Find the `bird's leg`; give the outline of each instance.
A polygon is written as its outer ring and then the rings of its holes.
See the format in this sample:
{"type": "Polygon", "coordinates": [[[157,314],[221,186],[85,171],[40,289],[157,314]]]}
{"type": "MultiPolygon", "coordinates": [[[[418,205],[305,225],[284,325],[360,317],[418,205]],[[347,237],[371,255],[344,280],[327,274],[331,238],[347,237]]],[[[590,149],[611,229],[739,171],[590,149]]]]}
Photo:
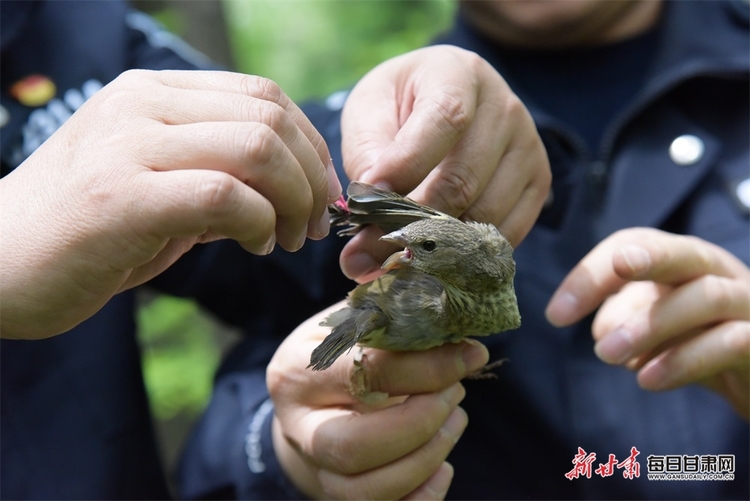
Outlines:
{"type": "Polygon", "coordinates": [[[376,404],[388,398],[390,394],[383,392],[375,392],[371,391],[370,379],[368,370],[366,366],[367,361],[367,357],[362,346],[360,346],[354,358],[354,369],[350,378],[349,393],[354,397],[366,404],[376,404]]]}
{"type": "Polygon", "coordinates": [[[490,363],[486,365],[474,372],[467,375],[464,379],[471,379],[475,380],[480,379],[497,379],[497,375],[489,371],[499,367],[509,360],[508,358],[504,358],[490,363]]]}

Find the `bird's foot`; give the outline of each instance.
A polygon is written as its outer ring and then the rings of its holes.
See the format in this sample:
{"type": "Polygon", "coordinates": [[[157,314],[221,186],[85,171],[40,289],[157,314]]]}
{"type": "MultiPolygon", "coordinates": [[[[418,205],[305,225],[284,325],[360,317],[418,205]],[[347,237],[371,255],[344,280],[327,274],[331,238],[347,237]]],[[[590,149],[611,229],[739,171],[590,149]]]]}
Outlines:
{"type": "Polygon", "coordinates": [[[489,371],[501,366],[510,359],[504,358],[488,364],[484,366],[476,371],[469,374],[464,379],[471,379],[475,380],[482,379],[497,379],[497,375],[489,371]]]}
{"type": "Polygon", "coordinates": [[[385,401],[390,395],[384,392],[375,392],[371,391],[371,387],[368,369],[366,368],[367,357],[361,346],[355,355],[354,364],[354,369],[350,378],[349,393],[363,403],[370,405],[385,401]]]}

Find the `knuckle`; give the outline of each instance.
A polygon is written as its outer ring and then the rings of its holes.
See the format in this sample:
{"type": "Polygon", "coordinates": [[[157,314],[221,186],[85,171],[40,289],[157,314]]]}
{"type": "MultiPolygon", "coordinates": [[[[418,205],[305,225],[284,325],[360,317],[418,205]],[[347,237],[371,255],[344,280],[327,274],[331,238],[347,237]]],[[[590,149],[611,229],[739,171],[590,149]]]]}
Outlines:
{"type": "Polygon", "coordinates": [[[473,118],[473,112],[468,109],[466,103],[456,94],[447,89],[434,98],[435,109],[444,123],[437,125],[442,129],[447,129],[446,132],[455,137],[459,137],[469,125],[473,118]]]}
{"type": "Polygon", "coordinates": [[[117,77],[114,81],[92,96],[84,105],[96,106],[97,113],[108,118],[99,125],[113,129],[122,129],[130,126],[129,133],[145,133],[139,128],[133,126],[132,121],[144,117],[157,119],[151,123],[160,123],[164,121],[162,117],[169,105],[170,96],[165,95],[166,88],[155,79],[150,71],[144,70],[128,70],[117,77]]]}
{"type": "Polygon", "coordinates": [[[472,167],[461,162],[455,161],[445,168],[440,170],[439,181],[435,184],[441,187],[436,195],[439,197],[441,206],[446,208],[446,212],[452,213],[454,215],[461,215],[470,207],[473,202],[475,193],[479,190],[479,181],[472,167]]]}
{"type": "Polygon", "coordinates": [[[489,70],[494,71],[487,61],[475,52],[463,49],[461,49],[461,54],[476,73],[483,71],[489,70]]]}
{"type": "Polygon", "coordinates": [[[251,96],[280,105],[283,105],[285,101],[285,95],[280,86],[274,81],[268,78],[258,76],[246,75],[241,82],[241,87],[244,93],[251,96]]]}
{"type": "Polygon", "coordinates": [[[719,312],[729,312],[735,302],[735,291],[730,280],[714,275],[708,275],[703,278],[703,287],[705,296],[710,304],[719,312]]]}
{"type": "Polygon", "coordinates": [[[138,107],[137,102],[143,100],[145,96],[133,92],[133,86],[129,85],[125,78],[122,85],[114,85],[106,87],[103,92],[100,92],[93,96],[89,102],[96,105],[98,112],[103,116],[111,117],[134,116],[138,107]]]}
{"type": "Polygon", "coordinates": [[[527,109],[519,97],[513,93],[509,93],[504,100],[504,116],[509,123],[516,123],[527,119],[527,109]]]}
{"type": "Polygon", "coordinates": [[[486,73],[488,71],[496,73],[496,72],[488,62],[478,54],[473,51],[449,45],[442,45],[439,50],[446,51],[456,61],[456,65],[466,68],[466,74],[475,78],[479,75],[486,73]]]}
{"type": "Polygon", "coordinates": [[[129,69],[120,74],[120,75],[112,82],[128,86],[140,84],[145,79],[149,79],[152,72],[148,70],[138,69],[129,69]]]}
{"type": "Polygon", "coordinates": [[[258,123],[253,126],[249,134],[244,135],[239,139],[242,144],[241,149],[245,158],[252,159],[253,164],[260,165],[265,165],[271,163],[275,155],[276,147],[276,134],[269,126],[263,123],[258,123]]]}
{"type": "Polygon", "coordinates": [[[234,182],[231,176],[218,172],[213,171],[206,173],[196,187],[196,197],[199,203],[206,209],[209,214],[219,215],[227,210],[227,205],[234,193],[234,182]]]}
{"type": "Polygon", "coordinates": [[[698,268],[704,270],[710,270],[715,268],[716,255],[710,247],[706,245],[705,241],[693,235],[684,235],[680,238],[686,239],[685,240],[695,254],[698,268]]]}
{"type": "Polygon", "coordinates": [[[284,109],[276,103],[264,102],[256,109],[256,115],[259,122],[264,124],[277,133],[283,132],[286,127],[288,118],[284,109]]]}

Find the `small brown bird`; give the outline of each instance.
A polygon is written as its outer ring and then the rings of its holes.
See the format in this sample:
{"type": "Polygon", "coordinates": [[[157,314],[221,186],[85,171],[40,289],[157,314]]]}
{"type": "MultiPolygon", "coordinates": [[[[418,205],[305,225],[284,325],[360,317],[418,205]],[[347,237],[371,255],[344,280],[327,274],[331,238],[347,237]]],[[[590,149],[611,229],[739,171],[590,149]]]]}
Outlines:
{"type": "Polygon", "coordinates": [[[332,225],[351,224],[338,234],[351,235],[367,224],[377,224],[389,232],[380,239],[405,248],[391,255],[381,267],[390,271],[373,281],[357,286],[349,295],[346,307],[329,315],[321,325],[333,327],[332,331],[313,352],[308,369],[324,370],[355,344],[394,351],[424,350],[450,342],[457,342],[468,336],[482,336],[520,327],[520,318],[513,283],[515,268],[512,246],[493,225],[475,222],[465,222],[387,190],[354,181],[347,191],[349,198],[346,203],[342,200],[329,207],[332,225]]]}

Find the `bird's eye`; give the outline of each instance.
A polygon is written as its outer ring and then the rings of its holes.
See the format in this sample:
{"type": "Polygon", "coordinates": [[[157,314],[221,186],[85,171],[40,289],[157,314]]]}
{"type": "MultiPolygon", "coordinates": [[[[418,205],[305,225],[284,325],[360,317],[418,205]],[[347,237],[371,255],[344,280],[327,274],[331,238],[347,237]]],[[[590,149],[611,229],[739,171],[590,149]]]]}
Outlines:
{"type": "Polygon", "coordinates": [[[432,240],[428,240],[422,243],[422,247],[425,251],[430,252],[434,251],[436,247],[436,243],[432,240]]]}

